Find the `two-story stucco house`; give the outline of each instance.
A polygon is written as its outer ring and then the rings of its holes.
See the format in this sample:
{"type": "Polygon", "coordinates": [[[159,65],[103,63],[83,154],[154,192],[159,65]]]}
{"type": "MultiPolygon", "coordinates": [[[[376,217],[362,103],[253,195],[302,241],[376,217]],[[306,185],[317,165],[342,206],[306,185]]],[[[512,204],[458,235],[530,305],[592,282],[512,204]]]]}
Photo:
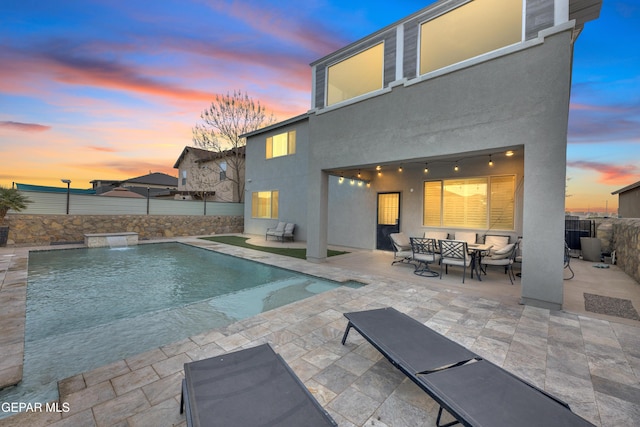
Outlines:
{"type": "Polygon", "coordinates": [[[179,197],[186,198],[202,198],[206,192],[208,200],[222,202],[242,202],[244,199],[245,147],[240,147],[223,151],[211,151],[188,146],[183,149],[174,166],[178,171],[178,185],[179,197]]]}
{"type": "Polygon", "coordinates": [[[480,241],[488,233],[523,237],[522,303],[559,309],[563,302],[563,270],[566,151],[573,46],[586,21],[598,18],[602,0],[442,0],[312,63],[311,109],[305,114],[247,134],[245,232],[259,234],[279,220],[296,223],[296,239],[307,241],[307,259],[318,263],[326,259],[328,243],[372,250],[389,248],[389,232],[399,230],[410,236],[422,236],[427,230],[473,231],[480,241]]]}

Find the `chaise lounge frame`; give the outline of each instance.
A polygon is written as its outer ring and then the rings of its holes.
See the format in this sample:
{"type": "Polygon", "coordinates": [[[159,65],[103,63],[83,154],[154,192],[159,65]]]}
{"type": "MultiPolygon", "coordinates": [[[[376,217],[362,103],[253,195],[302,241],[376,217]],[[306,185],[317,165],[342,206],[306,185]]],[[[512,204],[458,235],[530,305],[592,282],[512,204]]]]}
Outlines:
{"type": "Polygon", "coordinates": [[[504,426],[535,427],[543,425],[574,426],[594,426],[587,421],[572,412],[566,403],[492,363],[408,316],[392,308],[386,308],[344,314],[349,321],[342,339],[343,346],[352,327],[396,367],[438,403],[439,407],[436,423],[437,427],[446,427],[454,425],[499,427],[504,426]],[[446,424],[441,424],[443,408],[456,419],[446,424]]]}
{"type": "Polygon", "coordinates": [[[180,413],[186,412],[187,427],[211,426],[238,427],[254,426],[299,425],[319,427],[338,425],[322,407],[291,369],[280,355],[274,352],[268,343],[254,347],[198,361],[184,364],[185,377],[182,383],[182,391],[180,413]]]}

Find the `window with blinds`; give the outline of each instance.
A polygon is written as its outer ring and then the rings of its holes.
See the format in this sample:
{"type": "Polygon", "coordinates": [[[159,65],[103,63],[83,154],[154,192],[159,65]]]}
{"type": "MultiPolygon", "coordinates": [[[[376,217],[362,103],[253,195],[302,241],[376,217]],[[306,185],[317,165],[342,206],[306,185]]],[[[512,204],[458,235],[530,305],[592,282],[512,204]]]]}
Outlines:
{"type": "Polygon", "coordinates": [[[515,175],[431,181],[424,182],[423,215],[423,225],[431,227],[450,227],[461,228],[514,230],[515,206],[515,175]]]}
{"type": "Polygon", "coordinates": [[[512,174],[508,176],[499,176],[491,177],[490,213],[490,229],[513,230],[515,225],[514,210],[515,212],[515,178],[512,174]]]}
{"type": "Polygon", "coordinates": [[[442,181],[430,181],[424,183],[424,197],[423,224],[426,226],[441,227],[442,203],[442,181]]]}

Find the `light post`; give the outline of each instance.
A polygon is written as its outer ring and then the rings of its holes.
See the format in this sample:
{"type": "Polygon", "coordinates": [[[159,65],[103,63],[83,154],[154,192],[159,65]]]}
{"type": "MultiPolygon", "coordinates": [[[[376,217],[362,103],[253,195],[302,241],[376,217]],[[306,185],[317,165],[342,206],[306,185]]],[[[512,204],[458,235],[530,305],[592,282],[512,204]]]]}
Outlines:
{"type": "Polygon", "coordinates": [[[203,198],[204,200],[204,216],[206,216],[206,208],[207,204],[206,206],[207,198],[207,192],[204,192],[203,198]]]}
{"type": "Polygon", "coordinates": [[[147,187],[147,199],[146,214],[149,215],[150,209],[150,189],[151,188],[147,187]]]}
{"type": "Polygon", "coordinates": [[[66,212],[67,216],[69,214],[70,198],[70,186],[71,180],[67,179],[61,179],[61,183],[62,182],[67,184],[67,195],[66,208],[66,212]]]}

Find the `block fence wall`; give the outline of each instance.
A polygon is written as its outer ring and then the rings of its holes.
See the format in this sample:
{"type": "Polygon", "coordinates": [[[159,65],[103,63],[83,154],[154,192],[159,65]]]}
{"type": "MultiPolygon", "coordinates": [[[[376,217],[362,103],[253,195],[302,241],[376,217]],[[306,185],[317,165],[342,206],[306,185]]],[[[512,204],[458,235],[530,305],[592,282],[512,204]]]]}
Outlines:
{"type": "Polygon", "coordinates": [[[40,215],[8,214],[3,225],[9,225],[9,243],[43,245],[59,243],[83,242],[85,233],[102,233],[137,232],[140,239],[164,238],[229,233],[243,233],[244,217],[240,215],[230,216],[151,215],[40,215]]]}
{"type": "Polygon", "coordinates": [[[616,265],[640,284],[640,218],[624,218],[620,219],[608,219],[596,220],[596,236],[601,240],[603,253],[609,253],[615,251],[616,257],[616,265]]]}

